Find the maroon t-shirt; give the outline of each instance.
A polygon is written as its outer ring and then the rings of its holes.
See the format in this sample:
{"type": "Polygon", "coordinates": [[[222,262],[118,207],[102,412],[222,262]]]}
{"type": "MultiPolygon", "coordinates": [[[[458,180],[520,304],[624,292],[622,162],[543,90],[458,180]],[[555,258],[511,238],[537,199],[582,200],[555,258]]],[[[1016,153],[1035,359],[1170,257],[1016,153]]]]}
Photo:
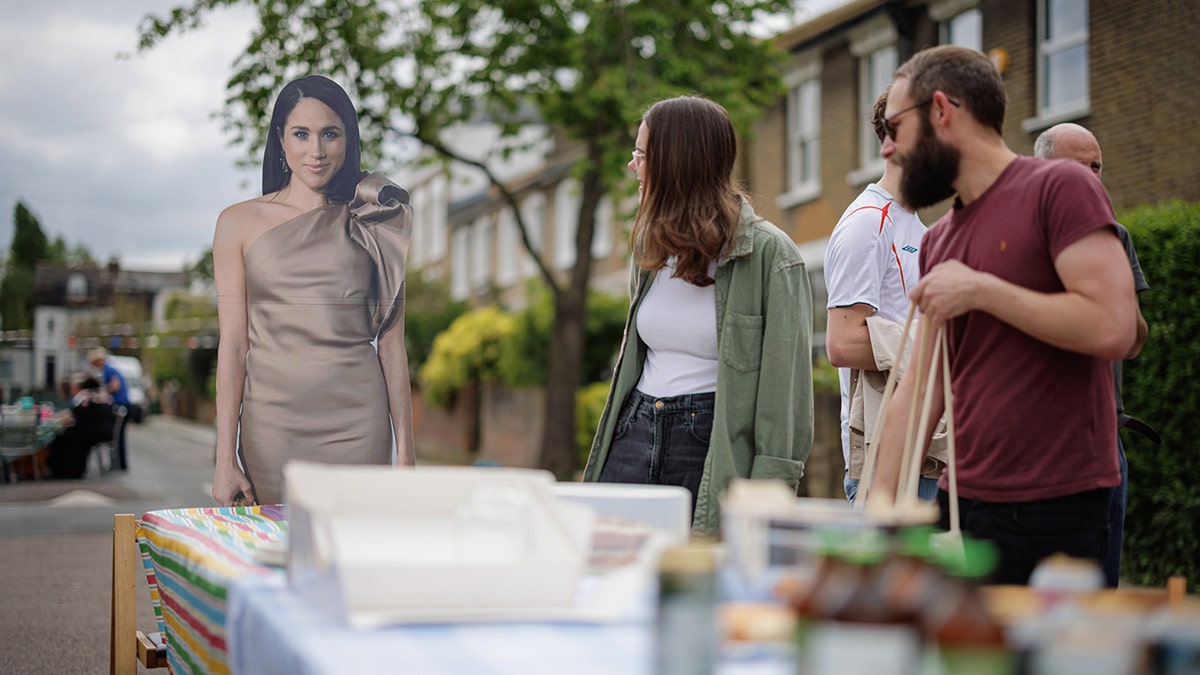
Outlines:
{"type": "MultiPolygon", "coordinates": [[[[1072,494],[1119,484],[1111,361],[1061,349],[1042,342],[984,312],[974,310],[948,322],[956,441],[958,492],[962,497],[997,502],[1029,501],[1072,494]]],[[[1064,160],[1049,161],[1020,157],[1011,163],[989,189],[967,207],[956,205],[925,234],[920,260],[922,276],[940,262],[953,259],[1026,288],[1047,293],[1064,292],[1053,262],[1065,248],[1096,229],[1112,228],[1116,221],[1107,195],[1099,181],[1081,164],[1064,160]]]]}

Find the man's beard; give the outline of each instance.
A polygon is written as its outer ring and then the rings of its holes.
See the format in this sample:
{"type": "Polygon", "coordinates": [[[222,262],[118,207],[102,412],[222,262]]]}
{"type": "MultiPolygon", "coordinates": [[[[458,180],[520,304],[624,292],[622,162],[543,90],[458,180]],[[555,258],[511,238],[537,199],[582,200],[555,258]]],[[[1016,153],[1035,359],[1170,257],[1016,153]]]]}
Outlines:
{"type": "Polygon", "coordinates": [[[955,193],[952,183],[957,179],[960,160],[960,152],[936,137],[928,120],[921,116],[922,135],[914,145],[914,149],[901,160],[903,172],[900,188],[901,196],[907,206],[914,210],[925,208],[937,204],[955,193]]]}

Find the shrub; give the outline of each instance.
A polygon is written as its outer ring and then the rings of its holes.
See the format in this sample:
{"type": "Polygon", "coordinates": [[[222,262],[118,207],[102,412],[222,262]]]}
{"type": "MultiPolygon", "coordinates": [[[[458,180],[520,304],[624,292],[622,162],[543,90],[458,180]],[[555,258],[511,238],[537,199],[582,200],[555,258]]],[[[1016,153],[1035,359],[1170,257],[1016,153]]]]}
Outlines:
{"type": "Polygon", "coordinates": [[[485,306],[462,315],[453,321],[446,330],[436,336],[430,355],[420,370],[421,391],[432,404],[443,406],[450,405],[458,391],[471,382],[501,381],[500,361],[504,343],[510,340],[517,327],[513,317],[494,306],[485,306]]]}
{"type": "Polygon", "coordinates": [[[415,379],[431,353],[436,336],[442,332],[457,318],[470,309],[466,302],[452,300],[447,286],[444,282],[425,280],[420,270],[409,270],[405,283],[405,340],[411,378],[415,379]]]}
{"type": "Polygon", "coordinates": [[[1143,271],[1151,288],[1138,298],[1149,327],[1149,336],[1141,353],[1124,367],[1124,397],[1126,411],[1154,426],[1162,436],[1161,446],[1152,444],[1139,434],[1123,432],[1130,475],[1122,576],[1135,584],[1162,586],[1170,575],[1185,575],[1193,592],[1200,590],[1200,455],[1197,451],[1200,427],[1200,283],[1197,279],[1197,264],[1200,260],[1200,204],[1175,201],[1152,207],[1144,207],[1122,214],[1121,220],[1131,231],[1143,271]]]}
{"type": "MultiPolygon", "coordinates": [[[[530,386],[544,383],[547,376],[549,344],[554,312],[552,297],[540,283],[530,284],[528,293],[529,305],[515,316],[516,330],[511,343],[505,345],[501,368],[504,382],[512,386],[530,386]]],[[[628,307],[628,299],[589,290],[587,301],[587,315],[585,323],[585,348],[580,381],[585,384],[609,379],[612,371],[612,364],[618,350],[628,307]]]]}
{"type": "Polygon", "coordinates": [[[580,466],[585,466],[606,400],[610,386],[609,381],[598,381],[580,388],[576,395],[576,446],[580,466]]]}

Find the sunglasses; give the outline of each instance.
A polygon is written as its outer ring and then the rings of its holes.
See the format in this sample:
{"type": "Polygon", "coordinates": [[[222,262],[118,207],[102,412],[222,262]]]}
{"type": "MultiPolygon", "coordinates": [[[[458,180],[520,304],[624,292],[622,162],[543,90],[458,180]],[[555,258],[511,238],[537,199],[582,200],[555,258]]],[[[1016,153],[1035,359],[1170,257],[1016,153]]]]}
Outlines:
{"type": "MultiPolygon", "coordinates": [[[[903,109],[882,120],[882,124],[884,128],[886,136],[896,140],[896,126],[894,121],[902,115],[912,110],[924,107],[933,102],[933,97],[903,109]]],[[[957,108],[960,107],[960,103],[953,99],[947,98],[948,102],[957,108]]]]}

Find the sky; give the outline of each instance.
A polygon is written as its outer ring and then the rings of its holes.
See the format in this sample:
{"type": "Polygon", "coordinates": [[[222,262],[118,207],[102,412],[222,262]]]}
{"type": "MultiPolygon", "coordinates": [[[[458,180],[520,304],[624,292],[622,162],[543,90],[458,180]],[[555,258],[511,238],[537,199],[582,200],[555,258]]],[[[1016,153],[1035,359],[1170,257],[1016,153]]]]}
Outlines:
{"type": "MultiPolygon", "coordinates": [[[[177,270],[196,261],[210,247],[215,220],[224,207],[259,194],[261,176],[256,169],[239,169],[234,162],[247,156],[245,147],[230,147],[231,137],[214,117],[225,100],[225,86],[255,19],[245,8],[221,9],[210,14],[205,28],[180,36],[172,36],[147,53],[135,53],[138,23],[147,13],[163,13],[178,4],[169,0],[52,0],[48,2],[8,2],[0,29],[0,216],[0,250],[6,251],[11,241],[14,208],[19,199],[34,213],[50,240],[60,236],[71,246],[83,244],[101,264],[114,257],[128,270],[177,270]]],[[[846,0],[806,0],[805,15],[813,16],[846,0]]]]}
{"type": "Polygon", "coordinates": [[[224,88],[239,49],[246,43],[253,17],[245,10],[219,10],[202,31],[169,38],[152,51],[120,60],[117,54],[135,51],[138,23],[148,12],[168,10],[173,4],[151,0],[54,0],[50,2],[8,3],[0,30],[0,234],[0,249],[11,243],[14,207],[19,199],[35,214],[48,238],[63,237],[69,245],[84,244],[101,264],[115,255],[128,270],[174,270],[197,260],[210,245],[216,218],[226,205],[255,196],[260,176],[234,166],[246,149],[229,147],[230,137],[213,116],[224,102],[224,88]]]}

